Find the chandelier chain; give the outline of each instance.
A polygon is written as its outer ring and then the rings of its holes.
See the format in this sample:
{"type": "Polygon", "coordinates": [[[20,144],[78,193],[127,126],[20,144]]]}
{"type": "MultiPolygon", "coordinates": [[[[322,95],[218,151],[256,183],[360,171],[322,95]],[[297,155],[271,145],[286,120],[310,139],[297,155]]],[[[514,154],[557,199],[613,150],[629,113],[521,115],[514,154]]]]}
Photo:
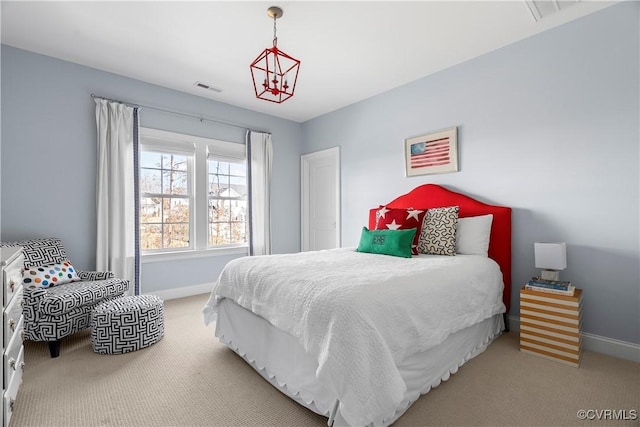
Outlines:
{"type": "Polygon", "coordinates": [[[274,14],[273,21],[273,41],[273,45],[276,46],[277,46],[277,42],[276,27],[276,20],[277,18],[274,14]]]}

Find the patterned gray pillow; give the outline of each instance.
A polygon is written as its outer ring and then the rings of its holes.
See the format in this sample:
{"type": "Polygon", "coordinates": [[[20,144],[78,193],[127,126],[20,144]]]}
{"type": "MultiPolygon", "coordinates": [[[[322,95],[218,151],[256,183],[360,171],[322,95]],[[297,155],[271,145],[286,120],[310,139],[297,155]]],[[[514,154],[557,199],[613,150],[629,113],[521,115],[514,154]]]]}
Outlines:
{"type": "Polygon", "coordinates": [[[424,218],[418,244],[418,252],[426,254],[455,256],[456,251],[456,232],[459,209],[458,205],[453,207],[433,208],[428,210],[424,218]]]}

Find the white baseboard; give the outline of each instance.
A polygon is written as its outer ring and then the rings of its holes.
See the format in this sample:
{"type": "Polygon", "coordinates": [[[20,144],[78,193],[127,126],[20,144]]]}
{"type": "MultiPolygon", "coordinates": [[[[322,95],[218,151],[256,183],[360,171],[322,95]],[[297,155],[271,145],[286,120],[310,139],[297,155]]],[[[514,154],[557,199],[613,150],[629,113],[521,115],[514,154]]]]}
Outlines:
{"type": "MultiPolygon", "coordinates": [[[[582,334],[583,344],[583,349],[608,355],[636,362],[640,362],[640,345],[620,340],[583,332],[582,334]]],[[[519,317],[513,316],[509,316],[509,327],[510,331],[518,332],[520,329],[520,321],[519,317]]]]}
{"type": "Polygon", "coordinates": [[[166,290],[147,292],[143,292],[143,294],[147,294],[156,295],[161,297],[166,300],[168,300],[192,296],[201,294],[210,293],[213,288],[214,283],[205,283],[186,287],[175,288],[166,290]]]}

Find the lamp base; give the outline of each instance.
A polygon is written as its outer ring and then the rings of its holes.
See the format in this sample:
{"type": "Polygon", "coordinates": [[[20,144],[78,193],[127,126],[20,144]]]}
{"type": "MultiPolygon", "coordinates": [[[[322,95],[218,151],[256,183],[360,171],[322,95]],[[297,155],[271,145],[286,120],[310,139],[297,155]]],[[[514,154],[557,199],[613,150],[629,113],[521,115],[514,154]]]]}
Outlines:
{"type": "Polygon", "coordinates": [[[543,269],[542,271],[541,269],[541,279],[545,280],[554,281],[559,281],[559,272],[560,271],[556,270],[543,269]]]}

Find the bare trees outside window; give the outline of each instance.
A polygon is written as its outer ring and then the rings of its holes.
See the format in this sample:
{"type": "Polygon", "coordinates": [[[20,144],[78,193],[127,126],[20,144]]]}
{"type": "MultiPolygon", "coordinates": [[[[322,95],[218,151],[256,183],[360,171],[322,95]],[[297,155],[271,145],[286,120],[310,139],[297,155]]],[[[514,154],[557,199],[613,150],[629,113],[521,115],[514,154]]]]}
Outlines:
{"type": "Polygon", "coordinates": [[[190,225],[190,207],[187,156],[142,150],[140,158],[140,244],[142,250],[150,250],[170,248],[182,248],[189,247],[190,225]]]}

